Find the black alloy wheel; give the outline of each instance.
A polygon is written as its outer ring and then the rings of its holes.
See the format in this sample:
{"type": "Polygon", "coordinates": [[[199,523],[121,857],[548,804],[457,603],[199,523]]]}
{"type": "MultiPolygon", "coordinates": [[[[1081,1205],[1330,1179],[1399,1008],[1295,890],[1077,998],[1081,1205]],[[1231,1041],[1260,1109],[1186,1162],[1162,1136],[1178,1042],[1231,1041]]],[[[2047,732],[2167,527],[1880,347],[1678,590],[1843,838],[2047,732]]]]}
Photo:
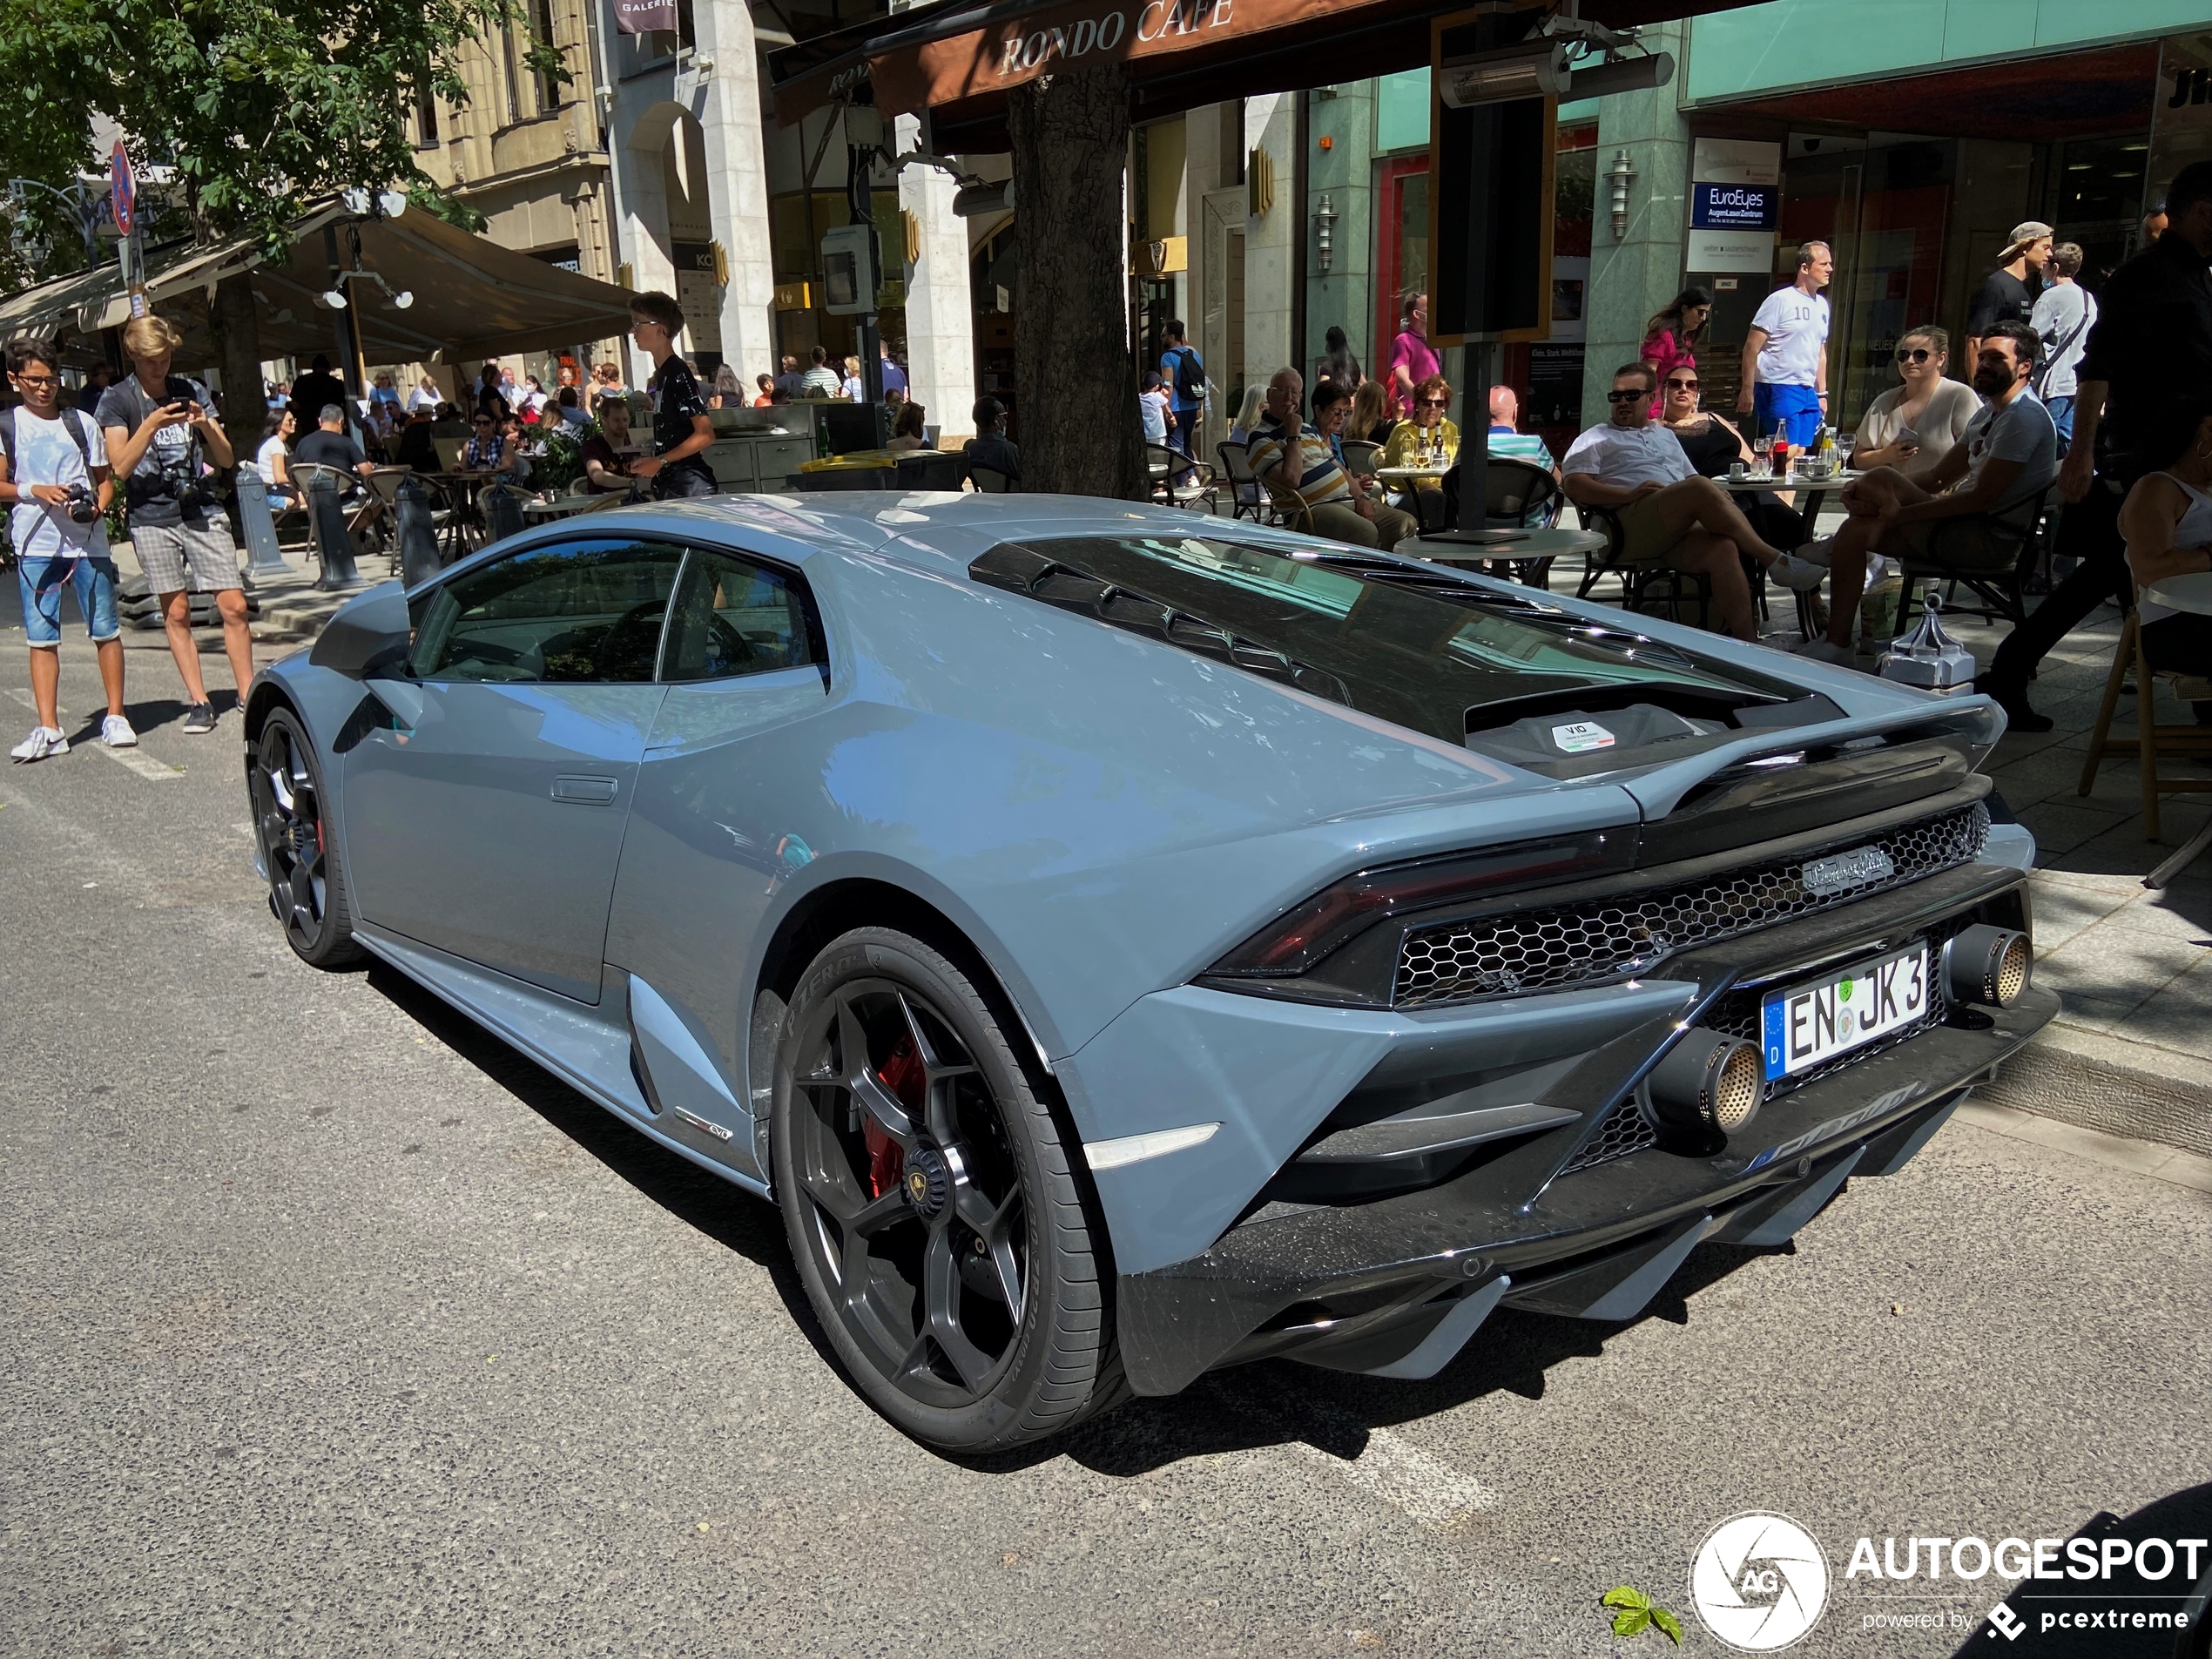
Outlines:
{"type": "Polygon", "coordinates": [[[294,953],[312,966],[328,968],[356,963],[366,954],[352,935],[350,907],[324,817],[320,775],[308,738],[289,710],[273,711],[262,727],[248,775],[258,846],[269,880],[269,904],[294,953]]]}
{"type": "Polygon", "coordinates": [[[957,967],[921,941],[882,928],[846,934],[821,953],[794,992],[779,1043],[772,1137],[774,1184],[803,1282],[838,1355],[874,1406],[909,1434],[949,1452],[999,1450],[1062,1430],[1115,1399],[1119,1379],[1091,1239],[1059,1128],[1024,1073],[992,1011],[957,967]]]}

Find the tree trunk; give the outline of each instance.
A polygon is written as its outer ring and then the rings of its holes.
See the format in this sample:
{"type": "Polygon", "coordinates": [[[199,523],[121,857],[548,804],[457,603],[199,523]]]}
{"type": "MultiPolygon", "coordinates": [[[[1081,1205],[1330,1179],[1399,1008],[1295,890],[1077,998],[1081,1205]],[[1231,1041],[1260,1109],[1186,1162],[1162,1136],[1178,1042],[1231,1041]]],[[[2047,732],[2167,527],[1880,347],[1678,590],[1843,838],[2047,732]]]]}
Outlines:
{"type": "Polygon", "coordinates": [[[1123,64],[1114,62],[1044,77],[1010,90],[1008,99],[1020,287],[1015,324],[1015,409],[1025,489],[1141,500],[1149,493],[1129,331],[1127,225],[1124,214],[1124,176],[1130,133],[1128,80],[1123,64]]]}
{"type": "Polygon", "coordinates": [[[241,273],[222,279],[218,284],[212,317],[222,378],[219,415],[225,432],[242,460],[258,449],[267,411],[262,375],[257,309],[249,273],[241,273]]]}

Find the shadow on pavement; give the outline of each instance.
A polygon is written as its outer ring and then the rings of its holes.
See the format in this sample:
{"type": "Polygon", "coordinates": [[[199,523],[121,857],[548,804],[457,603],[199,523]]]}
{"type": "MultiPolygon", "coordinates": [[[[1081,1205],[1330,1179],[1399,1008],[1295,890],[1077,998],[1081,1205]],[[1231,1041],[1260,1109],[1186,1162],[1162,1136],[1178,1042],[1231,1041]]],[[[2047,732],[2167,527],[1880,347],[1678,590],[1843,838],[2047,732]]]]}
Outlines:
{"type": "MultiPolygon", "coordinates": [[[[1012,1473],[1065,1455],[1099,1474],[1133,1477],[1190,1458],[1301,1441],[1347,1460],[1359,1457],[1372,1429],[1431,1416],[1501,1391],[1540,1400],[1548,1368],[1569,1359],[1600,1355],[1606,1338],[1624,1326],[1504,1310],[1487,1320],[1457,1360],[1429,1382],[1397,1382],[1276,1360],[1209,1374],[1177,1397],[1134,1399],[1069,1434],[1017,1452],[960,1461],[985,1473],[1012,1473]]],[[[844,1376],[794,1271],[779,1211],[647,1138],[503,1041],[387,964],[368,968],[369,987],[639,1192],[705,1236],[767,1270],[790,1315],[826,1364],[844,1376]]],[[[1642,1317],[1686,1325],[1690,1297],[1765,1251],[1709,1244],[1697,1249],[1642,1317]]]]}
{"type": "Polygon", "coordinates": [[[619,1177],[663,1209],[712,1240],[766,1270],[789,1312],[826,1364],[837,1366],[793,1269],[779,1213],[774,1207],[658,1144],[396,969],[379,961],[366,970],[369,987],[619,1177]]]}

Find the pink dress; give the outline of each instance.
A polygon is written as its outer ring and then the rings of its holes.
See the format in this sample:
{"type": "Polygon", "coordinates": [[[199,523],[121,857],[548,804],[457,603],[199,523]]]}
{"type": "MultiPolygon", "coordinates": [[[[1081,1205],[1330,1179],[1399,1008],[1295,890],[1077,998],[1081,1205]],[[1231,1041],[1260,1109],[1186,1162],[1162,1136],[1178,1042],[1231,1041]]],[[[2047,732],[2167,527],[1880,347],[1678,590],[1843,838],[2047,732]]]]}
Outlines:
{"type": "Polygon", "coordinates": [[[1399,332],[1393,341],[1390,360],[1386,373],[1393,388],[1393,399],[1401,415],[1410,418],[1413,414],[1411,397],[1398,395],[1395,390],[1395,371],[1401,365],[1406,368],[1412,384],[1416,387],[1425,379],[1440,374],[1440,361],[1424,338],[1409,331],[1399,332]]]}
{"type": "Polygon", "coordinates": [[[1671,330],[1662,329],[1645,339],[1641,350],[1641,359],[1654,367],[1656,376],[1651,415],[1655,420],[1661,417],[1663,403],[1663,383],[1675,368],[1683,367],[1696,368],[1695,355],[1680,342],[1671,330]]]}

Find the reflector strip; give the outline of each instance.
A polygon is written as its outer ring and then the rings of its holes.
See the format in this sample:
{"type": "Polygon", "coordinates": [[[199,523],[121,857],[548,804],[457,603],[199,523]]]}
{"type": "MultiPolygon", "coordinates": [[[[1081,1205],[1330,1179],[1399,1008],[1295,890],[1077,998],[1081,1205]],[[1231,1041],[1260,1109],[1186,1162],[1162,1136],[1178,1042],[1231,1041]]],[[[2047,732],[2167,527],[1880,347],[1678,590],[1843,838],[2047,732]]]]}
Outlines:
{"type": "Polygon", "coordinates": [[[1201,1144],[1212,1137],[1221,1125],[1216,1122],[1084,1143],[1088,1165],[1096,1171],[1116,1168],[1201,1144]]]}

